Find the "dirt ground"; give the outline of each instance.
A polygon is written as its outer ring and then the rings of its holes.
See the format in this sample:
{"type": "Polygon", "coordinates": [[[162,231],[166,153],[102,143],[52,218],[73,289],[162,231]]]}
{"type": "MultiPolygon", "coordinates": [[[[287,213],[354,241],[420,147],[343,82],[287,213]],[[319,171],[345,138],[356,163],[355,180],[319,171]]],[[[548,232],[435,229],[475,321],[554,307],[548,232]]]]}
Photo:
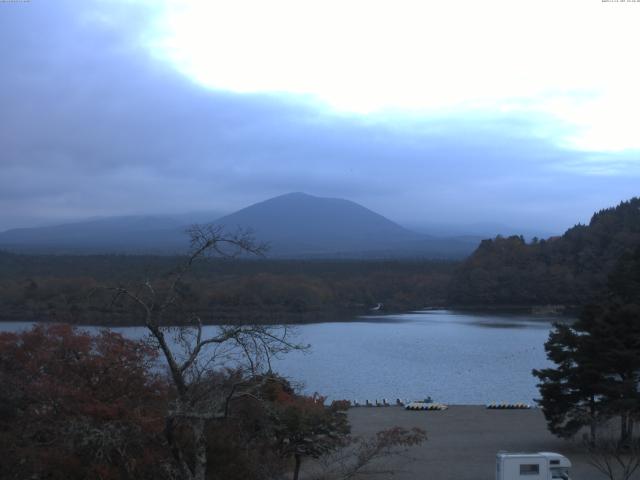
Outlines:
{"type": "Polygon", "coordinates": [[[538,409],[524,410],[489,410],[482,406],[452,406],[446,411],[407,411],[400,407],[366,407],[352,408],[349,413],[353,434],[359,435],[372,433],[392,426],[419,427],[427,431],[428,439],[423,445],[412,448],[408,454],[413,459],[399,458],[386,462],[385,469],[394,470],[393,474],[370,475],[370,479],[419,480],[495,480],[495,457],[498,450],[529,452],[548,451],[560,453],[568,457],[574,466],[571,471],[573,480],[601,480],[606,478],[588,463],[577,444],[559,439],[548,433],[542,412],[538,409]]]}

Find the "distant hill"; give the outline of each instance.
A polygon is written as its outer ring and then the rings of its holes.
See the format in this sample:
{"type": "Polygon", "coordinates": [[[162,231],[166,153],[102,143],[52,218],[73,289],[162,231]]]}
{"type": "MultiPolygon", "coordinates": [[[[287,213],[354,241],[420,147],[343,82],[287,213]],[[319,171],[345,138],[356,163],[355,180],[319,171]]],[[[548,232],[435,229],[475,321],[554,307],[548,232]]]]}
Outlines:
{"type": "Polygon", "coordinates": [[[456,305],[537,305],[546,304],[581,305],[596,300],[604,291],[608,275],[623,254],[631,252],[640,245],[640,198],[634,198],[615,207],[602,210],[593,215],[588,225],[576,225],[561,236],[527,242],[521,236],[499,237],[492,240],[484,240],[476,250],[455,272],[449,288],[449,303],[456,305]]]}
{"type": "Polygon", "coordinates": [[[216,222],[231,230],[238,228],[251,229],[257,238],[270,244],[269,256],[314,256],[328,254],[340,254],[359,252],[392,250],[405,245],[409,242],[420,241],[420,235],[405,229],[384,217],[356,203],[342,199],[317,197],[302,193],[291,193],[257,203],[220,219],[216,222]]]}
{"type": "Polygon", "coordinates": [[[469,254],[480,240],[476,238],[439,239],[411,231],[377,213],[349,200],[318,197],[302,193],[290,193],[255,204],[220,219],[216,222],[231,230],[235,228],[247,228],[253,231],[257,239],[270,243],[269,256],[278,257],[349,257],[392,257],[423,256],[443,258],[459,258],[469,254]]]}
{"type": "Polygon", "coordinates": [[[188,225],[201,222],[208,218],[209,223],[220,215],[212,212],[172,215],[146,215],[97,218],[71,223],[42,227],[13,229],[0,233],[0,248],[27,253],[170,253],[183,252],[187,246],[187,238],[184,232],[188,225]]]}
{"type": "Polygon", "coordinates": [[[404,224],[404,226],[414,231],[424,234],[440,237],[449,237],[470,236],[483,239],[489,238],[493,238],[498,235],[506,236],[517,235],[522,235],[526,239],[549,237],[560,233],[547,229],[544,230],[540,229],[537,230],[517,227],[500,223],[486,222],[464,223],[424,222],[414,222],[404,224]]]}
{"type": "MultiPolygon", "coordinates": [[[[212,218],[203,223],[216,222],[231,231],[239,228],[252,230],[257,240],[270,243],[269,256],[278,258],[399,258],[403,257],[440,258],[462,258],[471,253],[480,241],[479,237],[438,238],[413,232],[354,202],[342,199],[317,197],[302,193],[291,193],[260,202],[218,219],[212,218]]],[[[48,253],[182,253],[187,247],[186,226],[193,223],[174,216],[136,216],[98,219],[70,224],[28,229],[16,229],[0,233],[0,248],[14,251],[48,253]]]]}

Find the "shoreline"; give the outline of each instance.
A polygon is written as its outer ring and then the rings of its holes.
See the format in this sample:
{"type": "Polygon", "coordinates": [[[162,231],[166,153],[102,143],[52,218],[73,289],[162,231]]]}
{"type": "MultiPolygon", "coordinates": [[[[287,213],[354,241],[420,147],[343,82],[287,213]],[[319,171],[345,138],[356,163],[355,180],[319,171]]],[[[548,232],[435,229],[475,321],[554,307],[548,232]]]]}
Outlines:
{"type": "MultiPolygon", "coordinates": [[[[219,313],[220,320],[214,320],[215,313],[202,317],[202,326],[234,325],[238,324],[257,325],[301,325],[331,323],[371,323],[401,321],[387,318],[396,315],[408,315],[421,312],[436,311],[447,311],[465,313],[527,316],[541,319],[554,318],[560,320],[574,317],[577,307],[567,307],[561,312],[543,310],[544,306],[517,306],[513,305],[495,306],[459,306],[432,305],[407,309],[391,309],[374,312],[370,310],[354,309],[340,309],[300,313],[294,312],[266,312],[259,315],[254,312],[245,316],[248,320],[243,320],[243,315],[237,314],[219,313]]],[[[39,319],[28,318],[18,318],[22,315],[0,316],[0,324],[16,322],[35,323],[66,323],[77,326],[111,328],[134,327],[145,327],[144,323],[132,321],[118,321],[110,322],[101,320],[93,322],[83,319],[53,318],[45,316],[39,319]]],[[[171,324],[167,323],[163,326],[179,326],[179,324],[171,324]]]]}

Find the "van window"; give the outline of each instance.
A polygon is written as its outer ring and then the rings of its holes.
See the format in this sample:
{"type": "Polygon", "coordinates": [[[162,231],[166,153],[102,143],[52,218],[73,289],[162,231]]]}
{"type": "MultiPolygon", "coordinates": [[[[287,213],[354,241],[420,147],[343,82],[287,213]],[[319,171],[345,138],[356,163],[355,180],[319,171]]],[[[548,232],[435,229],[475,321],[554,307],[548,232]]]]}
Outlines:
{"type": "Polygon", "coordinates": [[[540,468],[539,464],[521,464],[520,467],[520,475],[539,475],[539,468],[540,468]]]}
{"type": "Polygon", "coordinates": [[[569,475],[569,469],[565,467],[553,467],[555,468],[551,468],[551,478],[554,479],[558,479],[567,480],[570,478],[569,475]]]}

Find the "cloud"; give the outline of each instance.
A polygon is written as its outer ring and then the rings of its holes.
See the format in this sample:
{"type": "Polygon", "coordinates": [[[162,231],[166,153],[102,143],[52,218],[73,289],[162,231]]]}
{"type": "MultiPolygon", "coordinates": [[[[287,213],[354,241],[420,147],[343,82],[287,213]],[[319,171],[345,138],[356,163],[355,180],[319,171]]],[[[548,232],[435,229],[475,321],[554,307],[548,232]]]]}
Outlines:
{"type": "Polygon", "coordinates": [[[199,83],[212,88],[243,93],[288,92],[313,96],[339,111],[367,113],[396,109],[420,112],[459,110],[467,112],[502,109],[523,114],[542,113],[567,125],[554,133],[558,142],[583,150],[605,151],[640,150],[640,141],[634,129],[638,122],[640,67],[629,59],[636,55],[638,6],[605,4],[580,0],[521,2],[506,0],[439,2],[426,2],[419,0],[373,1],[367,0],[310,2],[297,0],[237,0],[233,2],[194,0],[190,2],[169,2],[155,32],[154,51],[199,83]]]}
{"type": "Polygon", "coordinates": [[[277,194],[295,191],[354,199],[393,218],[405,221],[440,221],[453,218],[460,222],[492,220],[557,228],[637,192],[634,156],[589,155],[558,145],[548,130],[558,131],[557,121],[543,112],[525,115],[521,109],[503,111],[484,109],[424,113],[387,110],[367,115],[329,110],[315,98],[295,93],[242,93],[206,88],[148,50],[154,25],[163,11],[152,2],[57,2],[0,5],[0,69],[3,73],[0,94],[0,146],[0,229],[60,219],[113,214],[178,212],[190,210],[232,210],[277,194]],[[593,167],[603,163],[612,167],[604,176],[593,167]],[[625,169],[623,177],[612,169],[625,169]]]}

